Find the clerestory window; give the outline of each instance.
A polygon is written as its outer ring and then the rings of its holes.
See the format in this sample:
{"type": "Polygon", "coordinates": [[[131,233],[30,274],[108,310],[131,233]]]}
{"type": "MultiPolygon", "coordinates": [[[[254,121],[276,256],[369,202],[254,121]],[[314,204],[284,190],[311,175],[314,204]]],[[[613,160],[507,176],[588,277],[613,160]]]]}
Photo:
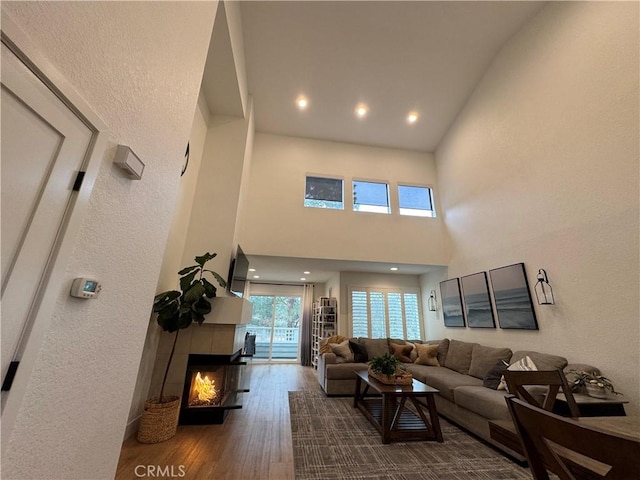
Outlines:
{"type": "Polygon", "coordinates": [[[435,217],[435,211],[433,207],[433,196],[431,188],[420,186],[398,185],[399,210],[401,215],[431,217],[435,217]]]}
{"type": "Polygon", "coordinates": [[[353,181],[353,211],[381,213],[390,214],[389,199],[389,191],[388,184],[379,182],[353,181]]]}
{"type": "Polygon", "coordinates": [[[307,176],[306,183],[304,205],[306,207],[338,209],[344,209],[343,190],[343,179],[334,178],[307,176]]]}

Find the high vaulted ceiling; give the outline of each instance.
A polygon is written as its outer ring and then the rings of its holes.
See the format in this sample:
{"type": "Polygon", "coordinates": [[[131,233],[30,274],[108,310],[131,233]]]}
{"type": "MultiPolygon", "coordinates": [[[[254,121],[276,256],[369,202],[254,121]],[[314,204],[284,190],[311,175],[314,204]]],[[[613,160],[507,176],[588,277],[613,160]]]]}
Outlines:
{"type": "Polygon", "coordinates": [[[422,151],[433,152],[496,54],[509,38],[540,10],[544,2],[512,1],[488,2],[427,1],[417,2],[393,1],[386,2],[372,1],[242,1],[241,12],[249,93],[253,95],[257,131],[295,136],[422,151]],[[369,113],[365,119],[357,119],[353,111],[359,102],[369,106],[369,113]],[[306,111],[299,111],[294,103],[299,94],[310,99],[306,111]],[[420,117],[415,124],[409,125],[405,120],[410,111],[417,111],[420,117]]]}
{"type": "MultiPolygon", "coordinates": [[[[253,96],[256,130],[260,132],[419,151],[433,152],[502,46],[543,7],[545,2],[513,1],[416,1],[240,1],[248,93],[253,96]],[[357,119],[353,111],[359,102],[369,106],[369,113],[364,119],[357,119]],[[309,107],[302,112],[294,102],[301,94],[309,99],[309,107]],[[411,126],[405,121],[410,110],[419,113],[419,120],[411,126]]],[[[390,273],[391,264],[257,256],[249,255],[252,266],[261,281],[300,283],[303,276],[309,282],[323,282],[339,271],[390,273]]],[[[213,114],[238,115],[242,112],[235,74],[221,75],[222,71],[235,72],[225,17],[219,15],[214,33],[222,39],[213,38],[203,81],[203,90],[213,114]]],[[[422,274],[434,268],[426,265],[398,265],[398,274],[422,274]]]]}

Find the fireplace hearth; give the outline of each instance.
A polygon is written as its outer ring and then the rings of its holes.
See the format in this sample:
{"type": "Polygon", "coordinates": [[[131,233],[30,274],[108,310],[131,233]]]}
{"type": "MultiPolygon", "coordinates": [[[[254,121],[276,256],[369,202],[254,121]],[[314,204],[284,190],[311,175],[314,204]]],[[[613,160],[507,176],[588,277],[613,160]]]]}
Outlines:
{"type": "Polygon", "coordinates": [[[204,424],[222,424],[229,410],[242,408],[243,394],[249,391],[249,380],[246,357],[242,355],[242,349],[230,355],[204,354],[189,354],[185,379],[179,423],[183,425],[204,424]]]}

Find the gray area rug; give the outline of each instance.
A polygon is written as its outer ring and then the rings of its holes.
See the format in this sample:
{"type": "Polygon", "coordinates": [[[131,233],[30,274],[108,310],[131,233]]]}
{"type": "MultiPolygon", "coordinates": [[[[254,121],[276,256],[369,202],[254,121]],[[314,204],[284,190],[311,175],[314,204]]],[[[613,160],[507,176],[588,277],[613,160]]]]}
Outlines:
{"type": "Polygon", "coordinates": [[[422,480],[491,479],[528,480],[532,478],[529,470],[518,465],[462,430],[441,418],[444,443],[430,442],[401,442],[385,445],[381,443],[381,436],[358,409],[353,408],[351,398],[327,398],[319,391],[290,391],[289,399],[295,472],[296,480],[358,479],[387,480],[422,480]]]}

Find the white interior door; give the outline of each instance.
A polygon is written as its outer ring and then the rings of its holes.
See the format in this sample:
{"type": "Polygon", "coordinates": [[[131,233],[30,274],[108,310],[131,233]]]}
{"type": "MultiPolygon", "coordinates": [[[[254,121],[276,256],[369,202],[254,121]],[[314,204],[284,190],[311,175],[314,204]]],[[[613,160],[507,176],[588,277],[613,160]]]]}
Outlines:
{"type": "Polygon", "coordinates": [[[64,223],[73,195],[73,185],[91,146],[93,132],[3,44],[1,55],[1,136],[1,246],[1,362],[3,380],[11,362],[16,356],[28,335],[30,320],[37,310],[50,265],[55,256],[56,247],[64,230],[64,223]]]}

